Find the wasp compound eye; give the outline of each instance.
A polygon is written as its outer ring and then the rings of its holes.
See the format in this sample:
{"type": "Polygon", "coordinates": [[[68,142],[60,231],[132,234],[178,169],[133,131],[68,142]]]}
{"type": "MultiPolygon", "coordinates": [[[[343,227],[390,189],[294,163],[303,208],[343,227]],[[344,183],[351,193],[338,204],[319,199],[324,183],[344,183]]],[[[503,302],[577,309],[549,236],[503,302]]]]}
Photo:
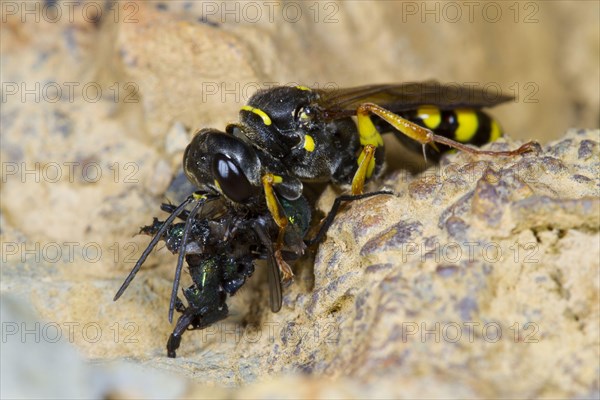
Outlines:
{"type": "Polygon", "coordinates": [[[251,197],[254,193],[254,189],[235,161],[220,153],[218,153],[213,157],[212,168],[212,173],[216,180],[223,194],[234,202],[242,202],[251,197]]]}

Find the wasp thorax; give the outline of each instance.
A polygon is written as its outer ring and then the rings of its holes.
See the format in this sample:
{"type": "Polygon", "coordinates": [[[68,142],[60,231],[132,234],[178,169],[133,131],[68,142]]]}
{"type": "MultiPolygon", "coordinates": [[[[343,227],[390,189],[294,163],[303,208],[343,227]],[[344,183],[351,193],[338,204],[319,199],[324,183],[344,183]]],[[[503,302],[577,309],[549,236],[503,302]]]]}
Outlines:
{"type": "Polygon", "coordinates": [[[311,90],[294,87],[279,87],[264,91],[260,91],[251,97],[247,106],[243,107],[240,113],[240,121],[249,128],[246,133],[254,144],[264,149],[268,149],[269,153],[277,157],[284,157],[290,153],[291,149],[301,144],[304,136],[303,127],[309,115],[306,111],[303,115],[304,120],[300,121],[298,110],[307,110],[316,95],[311,90]]]}

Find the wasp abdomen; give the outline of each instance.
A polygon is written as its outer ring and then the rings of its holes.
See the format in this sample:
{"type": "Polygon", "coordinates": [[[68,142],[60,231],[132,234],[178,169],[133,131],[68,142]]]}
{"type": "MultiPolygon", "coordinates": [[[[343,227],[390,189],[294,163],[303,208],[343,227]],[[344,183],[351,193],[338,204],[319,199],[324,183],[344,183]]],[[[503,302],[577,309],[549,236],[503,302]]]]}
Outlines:
{"type": "Polygon", "coordinates": [[[424,106],[412,111],[401,114],[405,118],[434,131],[438,135],[444,136],[462,143],[469,143],[479,146],[496,140],[503,135],[500,125],[491,117],[486,113],[478,109],[464,108],[459,108],[448,110],[444,110],[434,106],[424,106]]]}

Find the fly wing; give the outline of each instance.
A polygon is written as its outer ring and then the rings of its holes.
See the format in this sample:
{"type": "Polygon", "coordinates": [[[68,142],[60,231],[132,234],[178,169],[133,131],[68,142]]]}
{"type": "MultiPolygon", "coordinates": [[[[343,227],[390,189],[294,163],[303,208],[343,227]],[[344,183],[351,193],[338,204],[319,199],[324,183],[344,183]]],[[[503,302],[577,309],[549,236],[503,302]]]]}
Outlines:
{"type": "Polygon", "coordinates": [[[270,306],[271,310],[275,313],[281,310],[282,304],[282,287],[280,271],[273,252],[269,252],[267,260],[267,269],[270,298],[270,306]]]}
{"type": "Polygon", "coordinates": [[[282,306],[282,288],[281,277],[279,267],[273,248],[273,242],[268,235],[264,227],[258,221],[254,221],[251,225],[258,236],[265,249],[266,254],[268,282],[269,286],[270,307],[273,312],[278,312],[282,306]]]}

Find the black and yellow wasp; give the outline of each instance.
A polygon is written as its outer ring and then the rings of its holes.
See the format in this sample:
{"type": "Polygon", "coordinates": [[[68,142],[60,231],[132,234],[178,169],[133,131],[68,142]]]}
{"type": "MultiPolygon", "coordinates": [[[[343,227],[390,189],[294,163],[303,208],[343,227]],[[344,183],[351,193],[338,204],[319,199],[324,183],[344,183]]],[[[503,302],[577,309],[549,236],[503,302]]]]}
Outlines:
{"type": "MultiPolygon", "coordinates": [[[[380,132],[392,132],[410,147],[421,146],[425,155],[437,156],[432,150],[439,151],[438,145],[475,154],[497,156],[514,156],[531,150],[536,146],[530,142],[513,151],[485,151],[468,146],[463,143],[481,144],[497,139],[502,133],[499,124],[481,110],[513,99],[507,96],[491,96],[485,91],[458,85],[444,85],[432,82],[376,85],[344,89],[311,89],[303,86],[274,88],[258,91],[240,111],[240,122],[228,125],[225,132],[209,129],[198,131],[184,154],[184,171],[195,186],[223,196],[242,207],[266,206],[283,233],[288,221],[279,203],[281,199],[294,200],[303,194],[303,182],[331,182],[344,185],[351,184],[353,196],[362,193],[365,180],[380,174],[384,160],[383,141],[380,132]]],[[[279,263],[285,278],[291,278],[291,269],[283,262],[279,263]]],[[[282,242],[280,237],[277,242],[279,248],[282,242]]]]}
{"type": "MultiPolygon", "coordinates": [[[[425,157],[438,158],[440,152],[452,148],[478,155],[499,156],[514,156],[536,149],[539,145],[531,141],[513,151],[486,151],[471,147],[465,144],[483,144],[496,139],[502,134],[499,124],[481,110],[513,99],[507,96],[491,96],[485,91],[458,85],[445,85],[431,82],[375,85],[343,89],[311,89],[303,86],[279,87],[258,91],[241,110],[238,123],[229,124],[224,131],[210,128],[198,131],[186,149],[183,158],[183,169],[188,179],[198,190],[177,207],[172,207],[170,217],[154,232],[155,236],[116,295],[115,300],[123,293],[156,243],[163,238],[175,219],[182,213],[186,213],[186,222],[183,226],[169,312],[170,322],[176,305],[181,270],[189,241],[194,242],[189,232],[198,220],[196,216],[204,205],[217,199],[226,203],[225,212],[235,216],[236,220],[259,221],[270,228],[258,228],[259,237],[251,240],[261,243],[263,256],[268,243],[272,248],[272,269],[278,269],[277,274],[270,272],[269,276],[279,276],[279,270],[288,281],[294,274],[282,255],[286,248],[293,248],[296,258],[304,251],[305,244],[317,243],[324,235],[342,202],[388,192],[362,194],[365,181],[381,173],[384,160],[382,133],[391,132],[410,148],[423,153],[425,157]],[[302,199],[305,182],[330,182],[351,187],[352,194],[338,198],[314,239],[308,240],[297,233],[296,208],[288,206],[302,199]],[[195,202],[190,212],[184,208],[195,202]]],[[[209,251],[211,263],[230,248],[221,244],[209,251]]],[[[271,293],[280,293],[270,304],[274,312],[281,307],[280,289],[272,288],[271,293]]],[[[258,232],[255,224],[243,225],[248,232],[258,232]]],[[[203,318],[199,310],[195,318],[203,318]]]]}

